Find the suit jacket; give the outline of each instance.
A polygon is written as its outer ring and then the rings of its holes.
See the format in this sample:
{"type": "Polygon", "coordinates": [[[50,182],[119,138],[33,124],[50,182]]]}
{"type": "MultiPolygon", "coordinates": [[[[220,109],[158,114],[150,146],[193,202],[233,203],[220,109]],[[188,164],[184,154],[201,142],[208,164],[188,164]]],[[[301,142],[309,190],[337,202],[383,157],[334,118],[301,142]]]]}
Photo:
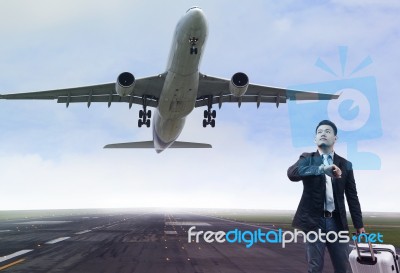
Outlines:
{"type": "MultiPolygon", "coordinates": [[[[322,157],[318,151],[310,153],[303,153],[297,162],[288,169],[287,174],[289,179],[294,182],[303,181],[303,193],[297,210],[292,223],[293,227],[298,228],[306,232],[311,231],[316,231],[318,228],[318,222],[322,215],[324,208],[326,185],[326,179],[324,174],[319,174],[319,167],[323,162],[322,157]]],[[[344,197],[345,194],[347,201],[354,227],[359,228],[363,227],[362,213],[358,197],[351,163],[335,153],[332,162],[342,170],[342,174],[341,178],[332,178],[332,184],[335,206],[335,211],[339,213],[339,220],[338,227],[342,230],[348,230],[348,225],[344,197]]]]}

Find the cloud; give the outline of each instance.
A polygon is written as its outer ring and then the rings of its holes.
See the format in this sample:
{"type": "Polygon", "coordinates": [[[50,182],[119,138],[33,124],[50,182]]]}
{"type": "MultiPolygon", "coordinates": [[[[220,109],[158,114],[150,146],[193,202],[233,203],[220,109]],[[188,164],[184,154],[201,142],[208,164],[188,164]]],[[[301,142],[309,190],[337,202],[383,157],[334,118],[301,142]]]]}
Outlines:
{"type": "Polygon", "coordinates": [[[367,7],[375,9],[380,8],[399,8],[400,6],[400,5],[399,1],[395,0],[344,0],[332,0],[332,3],[336,5],[341,5],[351,7],[367,7]]]}

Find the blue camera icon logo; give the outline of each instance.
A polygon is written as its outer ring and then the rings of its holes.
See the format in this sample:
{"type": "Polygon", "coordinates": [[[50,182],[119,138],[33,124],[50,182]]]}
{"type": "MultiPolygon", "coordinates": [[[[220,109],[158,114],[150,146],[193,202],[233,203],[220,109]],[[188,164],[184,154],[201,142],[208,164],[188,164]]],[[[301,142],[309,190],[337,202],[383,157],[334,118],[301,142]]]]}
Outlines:
{"type": "MultiPolygon", "coordinates": [[[[292,140],[294,147],[310,146],[311,134],[319,122],[324,119],[328,119],[334,122],[338,128],[338,134],[341,143],[347,143],[347,157],[353,164],[353,169],[374,170],[381,169],[381,161],[378,155],[368,151],[359,151],[358,144],[361,141],[380,138],[382,135],[382,128],[379,107],[376,80],[374,76],[360,77],[351,77],[356,73],[372,63],[371,57],[365,58],[362,62],[345,77],[345,73],[347,61],[347,47],[339,47],[339,53],[342,72],[342,76],[338,79],[330,81],[289,86],[288,89],[311,91],[333,94],[340,94],[339,99],[335,100],[307,101],[289,101],[288,105],[289,115],[292,133],[292,140]]],[[[333,75],[339,78],[337,74],[319,58],[317,59],[316,66],[333,75]]]]}

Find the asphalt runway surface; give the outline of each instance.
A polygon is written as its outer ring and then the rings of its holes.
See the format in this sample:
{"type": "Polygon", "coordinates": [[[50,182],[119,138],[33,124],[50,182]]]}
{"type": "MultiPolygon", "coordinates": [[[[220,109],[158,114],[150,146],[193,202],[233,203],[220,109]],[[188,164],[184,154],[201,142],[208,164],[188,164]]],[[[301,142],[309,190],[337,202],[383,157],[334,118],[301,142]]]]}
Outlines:
{"type": "MultiPolygon", "coordinates": [[[[220,272],[232,273],[237,272],[262,272],[287,273],[306,272],[304,243],[292,243],[283,248],[281,244],[258,243],[248,248],[242,243],[207,243],[200,237],[199,243],[188,241],[188,229],[196,225],[196,231],[228,231],[237,228],[241,230],[256,230],[260,228],[264,231],[280,228],[270,225],[251,225],[213,217],[191,213],[137,211],[135,212],[120,212],[34,219],[0,221],[0,272],[47,272],[100,273],[155,272],[207,273],[220,272]]],[[[329,256],[326,255],[324,272],[329,273],[333,271],[329,256]]]]}

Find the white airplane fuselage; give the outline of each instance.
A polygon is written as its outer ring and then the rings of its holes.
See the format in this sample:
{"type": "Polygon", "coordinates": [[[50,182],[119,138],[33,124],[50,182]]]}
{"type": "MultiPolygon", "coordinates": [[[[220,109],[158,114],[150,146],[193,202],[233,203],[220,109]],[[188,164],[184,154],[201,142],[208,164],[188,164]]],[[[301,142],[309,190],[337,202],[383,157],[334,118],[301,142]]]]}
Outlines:
{"type": "Polygon", "coordinates": [[[180,20],[176,27],[169,58],[166,70],[167,74],[158,104],[153,117],[153,140],[155,149],[158,153],[169,147],[179,136],[185,124],[185,119],[194,109],[198,91],[199,79],[199,64],[201,59],[207,36],[207,23],[204,14],[200,8],[191,8],[187,12],[180,20]],[[190,38],[196,38],[196,54],[190,50],[192,46],[190,42],[190,38]]]}

